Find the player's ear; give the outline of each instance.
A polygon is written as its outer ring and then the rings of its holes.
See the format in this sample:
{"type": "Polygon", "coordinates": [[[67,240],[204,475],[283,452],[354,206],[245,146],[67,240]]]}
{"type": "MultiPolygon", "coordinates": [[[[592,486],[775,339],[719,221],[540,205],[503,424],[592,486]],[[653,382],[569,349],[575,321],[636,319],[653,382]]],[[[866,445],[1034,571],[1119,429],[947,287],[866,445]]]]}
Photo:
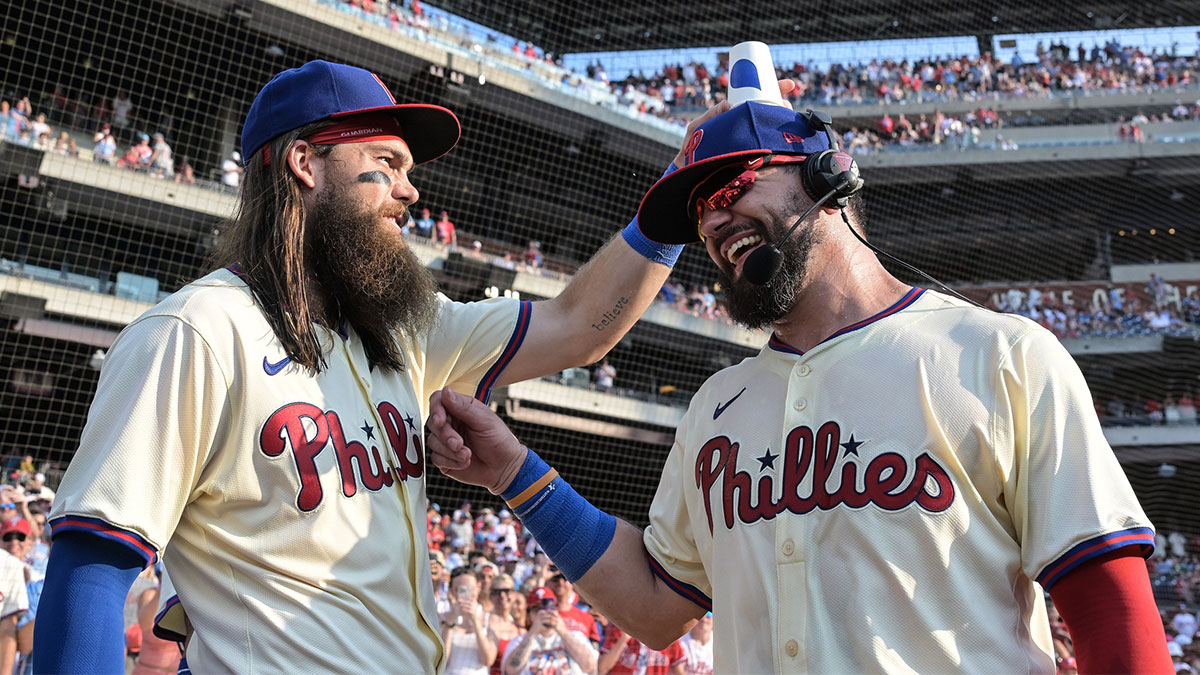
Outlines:
{"type": "Polygon", "coordinates": [[[304,140],[300,139],[295,141],[289,148],[285,154],[285,160],[290,171],[305,185],[312,190],[316,187],[320,170],[321,158],[316,155],[314,146],[304,140]]]}

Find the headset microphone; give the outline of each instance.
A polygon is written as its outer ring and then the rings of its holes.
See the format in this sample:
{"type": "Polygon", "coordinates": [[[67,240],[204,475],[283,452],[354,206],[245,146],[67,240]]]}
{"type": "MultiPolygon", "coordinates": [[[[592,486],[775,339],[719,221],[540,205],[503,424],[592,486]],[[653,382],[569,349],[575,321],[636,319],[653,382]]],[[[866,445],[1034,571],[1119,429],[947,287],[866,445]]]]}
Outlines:
{"type": "Polygon", "coordinates": [[[780,248],[792,235],[801,224],[817,209],[840,192],[847,181],[841,181],[803,213],[795,223],[778,243],[767,243],[749,254],[743,264],[742,274],[745,279],[758,286],[766,285],[778,272],[783,262],[783,255],[780,248]]]}

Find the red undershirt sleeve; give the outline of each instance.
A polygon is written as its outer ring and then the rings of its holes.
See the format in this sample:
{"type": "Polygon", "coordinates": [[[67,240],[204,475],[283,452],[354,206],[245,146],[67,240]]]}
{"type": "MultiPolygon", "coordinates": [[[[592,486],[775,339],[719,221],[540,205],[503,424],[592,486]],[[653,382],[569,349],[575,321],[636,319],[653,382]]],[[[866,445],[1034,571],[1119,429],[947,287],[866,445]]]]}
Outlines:
{"type": "Polygon", "coordinates": [[[1174,673],[1174,667],[1166,647],[1166,639],[1160,615],[1154,601],[1146,566],[1138,548],[1130,546],[1102,555],[1079,566],[1053,585],[1049,592],[1070,633],[1080,673],[1174,673]]]}

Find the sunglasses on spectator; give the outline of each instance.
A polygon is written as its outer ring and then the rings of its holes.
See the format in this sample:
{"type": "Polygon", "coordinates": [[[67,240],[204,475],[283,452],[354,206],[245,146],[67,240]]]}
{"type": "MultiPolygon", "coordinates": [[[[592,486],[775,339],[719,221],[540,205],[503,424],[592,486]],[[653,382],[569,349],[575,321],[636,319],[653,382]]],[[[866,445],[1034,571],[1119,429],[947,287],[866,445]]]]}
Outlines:
{"type": "Polygon", "coordinates": [[[514,593],[516,589],[508,588],[493,588],[489,590],[493,594],[503,594],[514,593]]]}
{"type": "Polygon", "coordinates": [[[758,170],[773,165],[804,162],[807,156],[781,155],[768,155],[764,157],[746,161],[741,163],[742,171],[732,176],[730,172],[738,170],[738,165],[717,170],[693,190],[692,194],[695,198],[695,221],[698,229],[705,209],[714,210],[729,209],[747,193],[756,181],[758,170]]]}
{"type": "Polygon", "coordinates": [[[23,542],[26,541],[26,535],[22,533],[18,532],[11,532],[4,535],[2,539],[5,542],[9,542],[15,540],[23,542]]]}
{"type": "Polygon", "coordinates": [[[8,502],[10,503],[6,503],[0,504],[0,509],[14,509],[15,507],[15,503],[14,503],[8,502]]]}

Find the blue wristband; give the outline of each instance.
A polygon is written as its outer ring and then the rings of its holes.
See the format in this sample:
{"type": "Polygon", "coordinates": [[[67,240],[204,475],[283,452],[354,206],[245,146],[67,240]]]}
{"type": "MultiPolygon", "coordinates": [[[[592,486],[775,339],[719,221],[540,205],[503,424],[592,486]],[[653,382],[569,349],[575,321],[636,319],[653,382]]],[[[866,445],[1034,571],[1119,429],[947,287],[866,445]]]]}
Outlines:
{"type": "MultiPolygon", "coordinates": [[[[683,249],[683,245],[667,245],[652,241],[642,233],[638,224],[638,219],[636,215],[622,232],[623,239],[637,252],[649,260],[672,268],[683,249]]],[[[677,168],[672,161],[662,176],[662,178],[674,172],[677,168]]]]}
{"type": "Polygon", "coordinates": [[[535,453],[530,449],[518,474],[502,495],[513,511],[569,581],[575,582],[587,572],[609,547],[615,534],[616,518],[599,510],[580,495],[535,453]]]}

